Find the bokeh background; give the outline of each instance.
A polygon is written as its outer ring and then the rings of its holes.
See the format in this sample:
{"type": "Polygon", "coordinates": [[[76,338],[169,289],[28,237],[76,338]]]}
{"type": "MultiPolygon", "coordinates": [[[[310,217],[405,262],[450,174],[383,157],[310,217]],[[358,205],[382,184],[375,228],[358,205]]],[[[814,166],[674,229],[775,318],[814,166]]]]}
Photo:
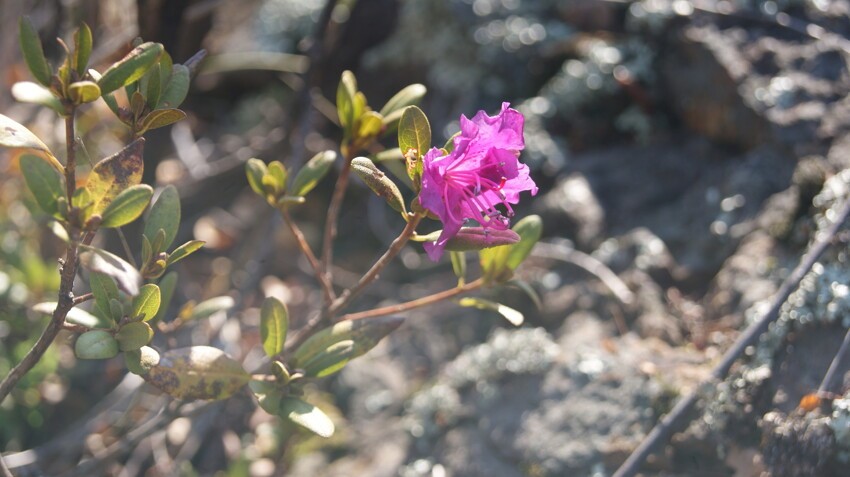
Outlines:
{"type": "MultiPolygon", "coordinates": [[[[50,144],[61,144],[62,126],[49,111],[13,101],[11,84],[30,79],[17,46],[17,18],[31,17],[54,64],[60,52],[53,38],[66,38],[81,19],[93,27],[97,66],[121,57],[135,37],[161,42],[179,63],[203,48],[209,51],[183,107],[189,120],[147,136],[145,182],[175,185],[180,192],[184,219],[178,240],[205,239],[206,249],[178,265],[181,277],[176,303],[230,294],[238,306],[153,344],[165,347],[210,343],[249,363],[259,358],[257,306],[266,294],[286,300],[296,328],[321,299],[314,280],[280,219],[247,188],[243,163],[253,156],[296,168],[316,152],[337,147],[340,137],[333,100],[341,72],[350,69],[375,109],[406,84],[421,83],[429,88],[424,103],[438,146],[458,129],[457,118],[509,102],[526,116],[526,161],[541,191],[518,206],[518,216],[536,213],[545,218],[544,238],[520,274],[539,294],[539,304],[519,289],[499,290],[497,299],[523,312],[527,323],[517,330],[496,315],[447,303],[409,313],[407,322],[379,347],[312,392],[340,429],[329,441],[313,437],[264,414],[247,393],[199,410],[160,417],[169,400],[124,371],[123,361],[79,362],[64,335],[0,410],[0,450],[18,475],[427,476],[609,476],[679,397],[693,390],[787,275],[850,189],[850,133],[850,2],[843,0],[198,0],[34,1],[0,0],[0,112],[26,124],[50,144]]],[[[850,451],[850,401],[839,399],[802,411],[798,402],[817,389],[850,323],[845,232],[784,308],[779,321],[722,382],[706,388],[685,429],[645,465],[646,475],[717,476],[841,476],[850,451]]],[[[1,152],[0,168],[0,375],[25,353],[47,319],[29,308],[55,296],[60,246],[23,186],[15,156],[1,152]]],[[[335,275],[340,287],[352,284],[403,226],[399,217],[358,182],[343,206],[335,275]]],[[[448,262],[434,264],[413,244],[355,306],[359,308],[402,301],[443,289],[455,280],[448,262]]],[[[93,161],[119,149],[126,133],[101,101],[82,112],[78,126],[86,153],[93,161]]],[[[327,180],[295,214],[309,239],[317,244],[333,180],[327,180]]],[[[846,357],[831,391],[840,399],[850,386],[846,357]]],[[[117,238],[107,234],[104,246],[118,247],[117,238]]]]}

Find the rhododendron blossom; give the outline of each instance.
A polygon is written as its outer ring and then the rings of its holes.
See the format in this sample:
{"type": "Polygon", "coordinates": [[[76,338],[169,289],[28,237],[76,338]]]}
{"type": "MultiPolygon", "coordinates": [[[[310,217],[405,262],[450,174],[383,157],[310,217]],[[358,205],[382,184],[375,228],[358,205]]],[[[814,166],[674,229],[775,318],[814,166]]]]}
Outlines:
{"type": "Polygon", "coordinates": [[[420,199],[421,205],[439,218],[443,224],[442,232],[436,241],[423,244],[431,260],[439,260],[448,241],[457,234],[466,220],[475,220],[486,229],[503,230],[509,228],[509,219],[513,214],[512,204],[518,203],[520,192],[529,190],[534,196],[538,189],[529,175],[529,167],[518,160],[519,153],[524,148],[523,129],[524,119],[521,113],[511,108],[506,101],[496,116],[491,117],[481,110],[471,119],[461,116],[460,121],[461,133],[453,139],[454,149],[447,155],[443,155],[441,149],[433,148],[424,155],[420,199]],[[500,204],[505,207],[504,212],[496,208],[500,204]]]}

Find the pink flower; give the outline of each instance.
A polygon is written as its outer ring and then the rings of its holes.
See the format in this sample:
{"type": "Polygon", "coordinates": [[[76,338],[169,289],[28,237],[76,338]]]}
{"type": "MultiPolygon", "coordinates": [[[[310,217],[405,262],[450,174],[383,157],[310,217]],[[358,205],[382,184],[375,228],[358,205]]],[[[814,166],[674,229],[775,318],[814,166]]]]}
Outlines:
{"type": "Polygon", "coordinates": [[[443,231],[435,242],[423,244],[431,260],[438,261],[448,241],[457,234],[467,219],[474,220],[486,229],[503,230],[509,228],[509,217],[513,216],[511,205],[518,203],[520,192],[529,190],[534,196],[538,189],[529,175],[529,167],[518,161],[519,152],[524,148],[523,129],[524,119],[521,113],[509,107],[509,103],[504,102],[498,115],[491,117],[481,110],[471,120],[462,115],[460,119],[461,133],[453,139],[454,149],[447,155],[443,156],[440,149],[433,148],[424,155],[420,199],[421,205],[439,217],[443,224],[443,231]],[[506,208],[504,212],[495,207],[500,204],[506,208]]]}

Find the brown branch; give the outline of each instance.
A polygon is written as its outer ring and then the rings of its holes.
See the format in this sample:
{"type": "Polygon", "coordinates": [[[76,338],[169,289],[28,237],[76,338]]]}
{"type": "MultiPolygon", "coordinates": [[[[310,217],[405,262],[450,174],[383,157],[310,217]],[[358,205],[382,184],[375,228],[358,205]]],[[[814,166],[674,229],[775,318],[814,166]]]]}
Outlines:
{"type": "Polygon", "coordinates": [[[836,374],[844,358],[850,350],[850,327],[848,329],[838,351],[834,357],[818,389],[818,395],[826,395],[830,390],[836,374]]]}
{"type": "Polygon", "coordinates": [[[286,206],[281,206],[277,208],[281,213],[285,223],[288,225],[300,249],[307,259],[315,274],[317,279],[321,285],[325,298],[326,302],[331,303],[335,298],[333,287],[328,278],[322,271],[321,265],[317,258],[310,247],[303,233],[292,218],[286,206]]]}
{"type": "Polygon", "coordinates": [[[779,316],[781,307],[833,240],[850,213],[850,197],[844,203],[833,224],[822,234],[817,235],[814,243],[798,265],[784,281],[771,302],[770,307],[761,318],[750,325],[724,355],[721,361],[712,371],[710,377],[698,385],[693,392],[681,400],[653,429],[613,475],[613,477],[634,477],[646,459],[658,445],[667,442],[696,404],[700,390],[714,385],[725,378],[734,363],[744,352],[746,348],[755,344],[758,339],[779,316]]]}
{"type": "Polygon", "coordinates": [[[482,287],[484,283],[483,278],[479,278],[464,285],[406,302],[375,309],[344,315],[340,317],[338,321],[353,320],[387,315],[400,313],[433,304],[462,294],[482,287]]]}
{"type": "Polygon", "coordinates": [[[93,294],[90,292],[77,296],[75,296],[73,300],[73,306],[75,306],[83,303],[92,299],[93,299],[93,294]]]}
{"type": "Polygon", "coordinates": [[[73,196],[76,189],[76,163],[75,132],[74,124],[75,116],[75,105],[66,105],[65,128],[65,137],[67,154],[65,168],[66,194],[69,208],[71,205],[73,196]]]}
{"type": "MultiPolygon", "coordinates": [[[[337,234],[338,219],[350,176],[352,158],[350,154],[345,154],[343,166],[335,185],[332,197],[328,209],[324,230],[321,269],[326,278],[331,282],[330,270],[333,260],[333,243],[337,234]]],[[[325,306],[331,306],[332,301],[327,301],[325,306]]]]}
{"type": "Polygon", "coordinates": [[[396,239],[394,239],[387,251],[379,258],[371,268],[358,282],[355,286],[343,292],[340,297],[333,302],[328,310],[328,315],[331,316],[345,307],[362,292],[362,290],[376,279],[381,271],[400,251],[408,241],[415,231],[423,216],[419,214],[411,214],[405,227],[396,239]]]}
{"type": "MultiPolygon", "coordinates": [[[[61,264],[61,273],[60,286],[57,303],[49,323],[31,349],[0,383],[0,403],[4,400],[22,377],[39,361],[55,338],[64,323],[67,314],[74,304],[74,299],[72,290],[77,268],[77,243],[79,232],[72,227],[70,233],[71,242],[66,252],[64,260],[61,264]]],[[[66,187],[69,203],[75,189],[74,119],[74,107],[68,107],[69,115],[65,118],[66,130],[67,161],[65,166],[66,174],[66,187]]]]}

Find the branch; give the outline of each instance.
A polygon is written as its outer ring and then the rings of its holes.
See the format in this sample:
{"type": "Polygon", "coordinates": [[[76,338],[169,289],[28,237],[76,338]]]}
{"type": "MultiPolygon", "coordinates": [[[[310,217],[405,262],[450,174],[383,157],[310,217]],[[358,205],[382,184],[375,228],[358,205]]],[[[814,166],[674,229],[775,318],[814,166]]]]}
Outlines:
{"type": "MultiPolygon", "coordinates": [[[[71,240],[60,268],[61,277],[57,303],[50,321],[36,342],[20,362],[13,368],[0,384],[0,403],[2,403],[21,378],[31,370],[40,360],[63,327],[67,314],[74,305],[73,287],[77,266],[77,241],[79,237],[79,232],[75,227],[71,227],[69,234],[71,240]]],[[[75,107],[71,105],[66,107],[67,114],[65,121],[67,157],[65,168],[66,190],[69,206],[76,187],[76,177],[75,173],[76,163],[74,140],[75,134],[74,129],[75,107]]],[[[0,471],[10,474],[0,453],[0,471]]]]}
{"type": "Polygon", "coordinates": [[[358,282],[354,287],[343,292],[339,298],[333,302],[328,310],[328,315],[332,316],[337,312],[347,306],[362,290],[376,279],[383,268],[397,255],[413,234],[417,226],[424,216],[419,214],[414,214],[409,216],[409,220],[403,230],[386,251],[375,263],[371,268],[358,282]]]}
{"type": "MultiPolygon", "coordinates": [[[[333,244],[337,234],[337,227],[338,219],[342,204],[348,184],[350,176],[352,158],[350,153],[344,155],[344,161],[342,169],[337,180],[328,210],[324,230],[321,270],[330,282],[330,268],[332,264],[333,244]]],[[[331,306],[332,301],[327,301],[327,306],[331,306]]]]}
{"type": "MultiPolygon", "coordinates": [[[[72,227],[70,234],[72,239],[60,268],[61,272],[60,286],[57,303],[49,323],[31,349],[0,383],[0,403],[4,400],[22,377],[39,361],[62,328],[67,314],[74,304],[74,299],[72,291],[77,267],[77,243],[79,232],[72,227]]],[[[70,107],[70,115],[65,118],[67,147],[68,153],[66,167],[66,188],[69,202],[75,188],[75,158],[73,142],[74,132],[74,109],[70,107]]]]}
{"type": "Polygon", "coordinates": [[[333,287],[328,278],[322,271],[320,263],[312,251],[303,233],[292,218],[286,206],[281,206],[278,208],[281,213],[285,222],[294,236],[299,247],[309,262],[324,293],[326,302],[333,302],[335,295],[333,287]]]}
{"type": "Polygon", "coordinates": [[[685,417],[697,403],[699,390],[714,386],[716,382],[724,379],[734,363],[744,352],[746,348],[755,344],[758,339],[778,317],[781,307],[831,243],[850,213],[850,196],[845,201],[834,222],[826,232],[816,237],[815,241],[799,264],[784,281],[771,302],[770,307],[761,318],[750,325],[725,354],[720,362],[712,371],[710,377],[698,385],[693,392],[681,400],[652,430],[615,473],[612,477],[633,477],[648,456],[654,451],[655,447],[667,441],[679,427],[685,417]]]}
{"type": "Polygon", "coordinates": [[[349,314],[341,316],[338,321],[353,320],[395,314],[411,310],[433,304],[462,294],[482,287],[484,283],[483,278],[479,278],[462,286],[447,290],[406,302],[366,311],[349,314]]]}

